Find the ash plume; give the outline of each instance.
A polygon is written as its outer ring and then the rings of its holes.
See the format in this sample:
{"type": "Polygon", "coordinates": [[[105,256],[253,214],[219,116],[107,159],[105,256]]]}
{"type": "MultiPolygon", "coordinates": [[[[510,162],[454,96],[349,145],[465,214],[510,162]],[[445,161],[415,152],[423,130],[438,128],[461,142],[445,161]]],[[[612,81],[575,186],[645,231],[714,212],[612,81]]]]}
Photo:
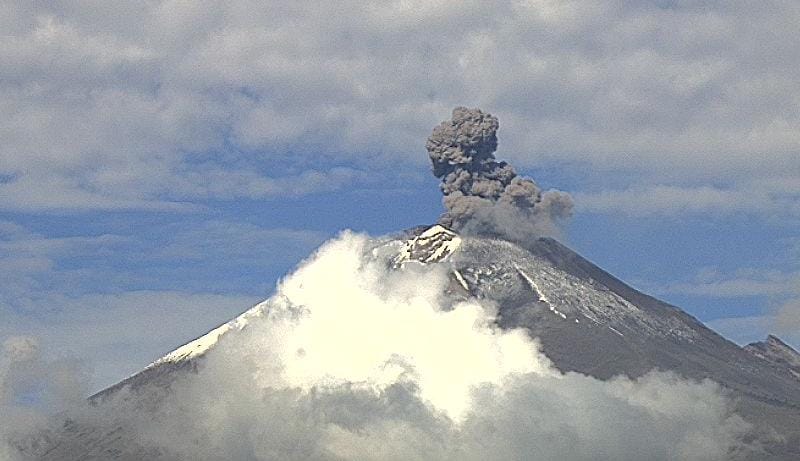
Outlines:
{"type": "Polygon", "coordinates": [[[444,195],[443,201],[446,211],[440,218],[439,222],[448,227],[468,233],[493,235],[519,242],[528,240],[532,237],[556,234],[558,230],[558,222],[571,216],[574,204],[571,195],[555,190],[544,191],[531,179],[518,176],[513,167],[505,162],[496,160],[498,119],[490,114],[477,109],[458,107],[452,111],[452,118],[435,127],[426,144],[434,175],[442,180],[440,187],[444,195]]]}

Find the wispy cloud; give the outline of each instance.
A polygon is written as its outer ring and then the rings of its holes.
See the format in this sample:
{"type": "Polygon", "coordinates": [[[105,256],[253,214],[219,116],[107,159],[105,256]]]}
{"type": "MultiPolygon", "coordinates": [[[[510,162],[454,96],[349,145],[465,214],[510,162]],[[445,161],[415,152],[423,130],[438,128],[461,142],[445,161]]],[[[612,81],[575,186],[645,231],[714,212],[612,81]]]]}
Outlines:
{"type": "Polygon", "coordinates": [[[779,306],[774,317],[774,325],[780,333],[790,335],[795,344],[800,346],[800,296],[786,302],[779,306]]]}
{"type": "Polygon", "coordinates": [[[0,305],[34,309],[47,306],[38,300],[50,292],[68,296],[77,296],[97,290],[115,292],[159,287],[159,289],[181,287],[192,290],[213,286],[218,290],[228,291],[237,286],[248,285],[251,291],[265,294],[270,289],[271,277],[276,277],[295,264],[326,238],[326,233],[299,229],[272,228],[239,222],[212,220],[189,223],[179,220],[173,224],[150,230],[149,234],[121,234],[77,235],[61,237],[47,236],[33,232],[12,222],[0,222],[0,256],[5,272],[0,288],[0,305]],[[227,286],[208,282],[220,280],[220,273],[237,273],[244,283],[229,279],[227,286]]]}
{"type": "Polygon", "coordinates": [[[702,214],[716,216],[735,214],[774,218],[800,218],[800,189],[791,177],[779,178],[772,182],[763,181],[745,182],[728,187],[657,185],[642,184],[619,190],[605,190],[594,193],[576,193],[576,202],[581,210],[598,213],[613,214],[621,213],[632,216],[677,216],[691,214],[702,214]]]}
{"type": "Polygon", "coordinates": [[[800,295],[800,272],[784,272],[776,270],[750,269],[741,269],[730,275],[702,273],[694,281],[677,283],[667,286],[664,291],[675,293],[706,296],[723,298],[730,297],[759,296],[787,296],[800,295]]]}
{"type": "Polygon", "coordinates": [[[742,344],[764,339],[769,334],[775,334],[789,344],[800,350],[800,297],[789,300],[775,308],[766,310],[763,314],[748,316],[736,316],[719,318],[708,322],[709,326],[727,338],[742,344]]]}
{"type": "Polygon", "coordinates": [[[709,321],[709,325],[728,338],[741,343],[762,339],[768,334],[777,334],[790,343],[800,347],[800,272],[784,272],[776,270],[754,269],[740,269],[731,274],[722,274],[712,269],[700,271],[693,281],[673,284],[663,288],[664,292],[723,299],[752,298],[761,312],[757,314],[743,316],[731,311],[726,316],[709,321]]]}

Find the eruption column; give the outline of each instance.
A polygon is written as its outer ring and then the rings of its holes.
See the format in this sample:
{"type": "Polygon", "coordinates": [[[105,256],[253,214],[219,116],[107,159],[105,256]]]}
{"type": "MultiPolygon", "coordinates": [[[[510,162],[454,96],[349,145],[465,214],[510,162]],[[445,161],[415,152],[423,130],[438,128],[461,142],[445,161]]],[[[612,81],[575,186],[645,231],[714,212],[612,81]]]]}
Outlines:
{"type": "Polygon", "coordinates": [[[439,220],[443,225],[468,233],[495,235],[515,241],[524,241],[534,237],[556,233],[558,220],[568,218],[573,210],[573,201],[569,194],[555,190],[543,192],[533,180],[519,176],[510,164],[495,159],[498,142],[496,133],[499,126],[497,118],[479,109],[456,107],[452,113],[452,118],[435,127],[426,144],[434,175],[442,180],[441,187],[446,211],[439,220]]]}

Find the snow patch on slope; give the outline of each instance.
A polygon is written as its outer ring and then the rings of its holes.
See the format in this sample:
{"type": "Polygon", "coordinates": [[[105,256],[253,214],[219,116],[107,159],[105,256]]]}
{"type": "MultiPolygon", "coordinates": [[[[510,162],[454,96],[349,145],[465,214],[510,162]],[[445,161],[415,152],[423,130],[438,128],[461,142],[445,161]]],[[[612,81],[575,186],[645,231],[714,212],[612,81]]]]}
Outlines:
{"type": "Polygon", "coordinates": [[[457,270],[453,270],[453,273],[456,279],[459,283],[465,290],[469,291],[469,287],[466,281],[461,273],[457,270]]]}
{"type": "Polygon", "coordinates": [[[538,301],[544,303],[548,306],[549,310],[555,314],[566,320],[567,316],[561,312],[552,305],[533,279],[520,268],[515,264],[518,272],[529,285],[532,290],[538,295],[538,301]]]}

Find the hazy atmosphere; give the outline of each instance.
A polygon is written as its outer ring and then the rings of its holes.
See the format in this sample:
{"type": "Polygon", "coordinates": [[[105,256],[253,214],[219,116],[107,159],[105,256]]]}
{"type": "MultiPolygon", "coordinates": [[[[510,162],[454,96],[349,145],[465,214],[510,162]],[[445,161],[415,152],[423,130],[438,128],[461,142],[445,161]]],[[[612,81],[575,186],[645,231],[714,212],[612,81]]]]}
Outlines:
{"type": "MultiPolygon", "coordinates": [[[[3,345],[0,404],[39,401],[56,409],[109,386],[284,289],[327,255],[319,252],[277,290],[275,285],[320,246],[359,248],[360,239],[438,222],[466,231],[481,230],[515,241],[519,232],[552,236],[636,288],[678,306],[734,342],[744,344],[774,334],[800,348],[800,4],[793,1],[421,1],[349,2],[264,1],[38,2],[4,1],[0,27],[0,341],[3,345]],[[450,138],[474,136],[472,153],[452,152],[450,138]],[[481,130],[462,133],[458,119],[476,121],[481,130]]],[[[643,431],[667,431],[699,459],[705,459],[686,436],[696,402],[709,402],[702,418],[719,431],[701,434],[704,449],[724,451],[737,444],[744,425],[728,412],[725,396],[711,383],[688,383],[669,375],[651,374],[643,381],[601,381],[552,369],[533,338],[518,336],[516,345],[544,380],[506,384],[504,369],[492,370],[486,394],[502,393],[492,424],[519,425],[509,408],[543,400],[556,387],[583,412],[581,398],[602,400],[625,415],[653,415],[655,389],[682,411],[642,420],[643,431]],[[642,399],[618,405],[628,391],[642,399]]],[[[415,407],[428,399],[422,371],[410,396],[394,386],[397,415],[378,414],[377,432],[387,437],[399,424],[449,440],[428,441],[442,460],[475,449],[457,437],[485,436],[479,413],[458,433],[437,418],[458,413],[443,402],[431,415],[415,407]]],[[[294,402],[292,407],[262,409],[305,421],[319,407],[363,425],[372,399],[349,388],[337,401],[294,402]],[[342,398],[356,402],[337,414],[342,398]]],[[[607,459],[637,459],[624,432],[607,434],[576,429],[586,443],[605,439],[607,459]]],[[[322,457],[313,447],[365,449],[321,424],[307,454],[322,457]]],[[[495,443],[512,450],[497,459],[514,459],[515,444],[486,437],[488,450],[495,443]]],[[[277,456],[255,445],[241,459],[277,456]]],[[[228,453],[225,440],[216,440],[208,453],[228,453]]],[[[228,377],[221,359],[209,365],[228,377]]],[[[19,418],[33,424],[38,416],[27,413],[19,418]]],[[[317,382],[307,376],[289,383],[317,382]]]]}

